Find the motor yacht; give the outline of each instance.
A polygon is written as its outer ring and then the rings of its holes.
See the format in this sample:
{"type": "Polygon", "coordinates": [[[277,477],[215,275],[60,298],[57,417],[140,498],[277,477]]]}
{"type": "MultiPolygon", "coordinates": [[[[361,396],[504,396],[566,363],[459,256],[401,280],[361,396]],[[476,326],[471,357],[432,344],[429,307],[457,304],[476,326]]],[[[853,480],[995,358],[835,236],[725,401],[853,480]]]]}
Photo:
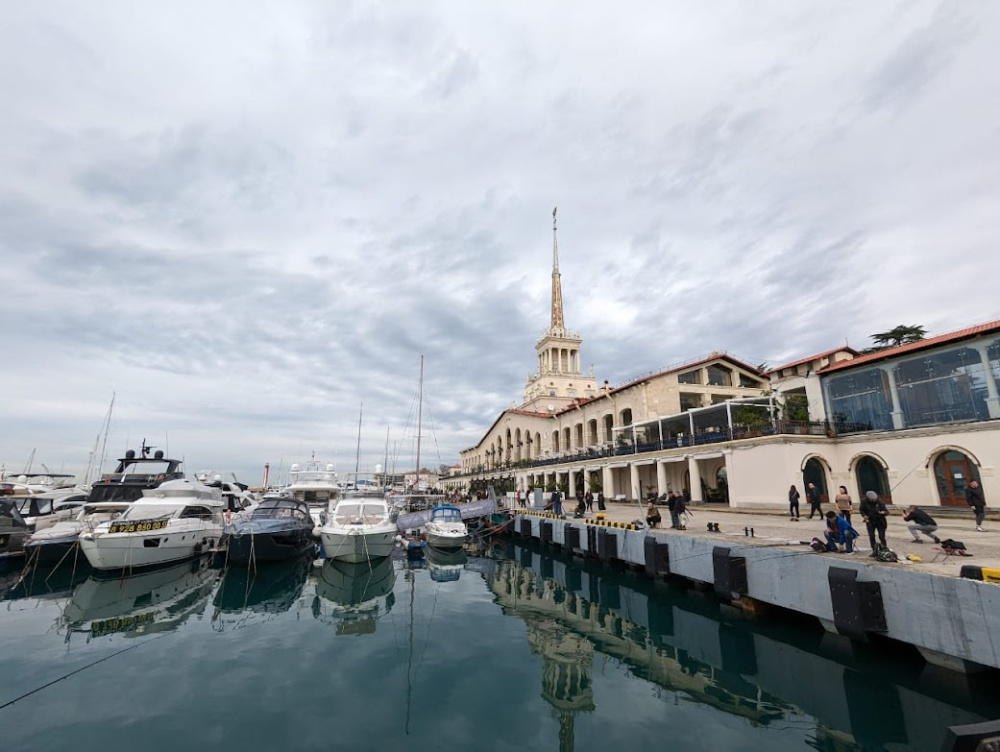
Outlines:
{"type": "Polygon", "coordinates": [[[308,505],[315,524],[320,524],[322,513],[328,509],[331,502],[339,498],[341,491],[333,464],[325,464],[313,458],[303,465],[292,464],[288,476],[288,483],[283,490],[293,495],[297,500],[302,501],[308,505]]]}
{"type": "Polygon", "coordinates": [[[290,496],[266,498],[257,505],[248,517],[234,519],[224,527],[224,541],[227,547],[227,561],[231,563],[242,563],[285,560],[299,557],[315,548],[316,541],[313,535],[314,525],[308,505],[290,496]]]}
{"type": "Polygon", "coordinates": [[[133,501],[141,497],[144,490],[155,488],[164,482],[183,478],[184,474],[181,469],[181,461],[164,457],[163,451],[157,450],[152,457],[148,456],[152,448],[143,445],[139,454],[132,450],[128,450],[123,458],[119,459],[115,472],[103,473],[92,486],[87,502],[133,501]]]}
{"type": "Polygon", "coordinates": [[[461,511],[458,507],[447,505],[436,506],[432,511],[430,519],[424,526],[424,530],[428,547],[450,550],[461,549],[468,540],[468,529],[462,518],[461,511]]]}
{"type": "Polygon", "coordinates": [[[80,545],[92,567],[101,570],[126,569],[164,564],[195,556],[216,546],[221,538],[224,521],[224,503],[220,489],[206,486],[194,480],[183,478],[163,482],[155,489],[148,489],[117,519],[100,524],[94,530],[81,533],[79,537],[80,545]]]}
{"type": "Polygon", "coordinates": [[[362,493],[346,495],[337,502],[332,502],[324,523],[317,529],[325,555],[328,559],[357,563],[389,556],[393,548],[397,528],[384,498],[379,495],[368,495],[362,493]]]}

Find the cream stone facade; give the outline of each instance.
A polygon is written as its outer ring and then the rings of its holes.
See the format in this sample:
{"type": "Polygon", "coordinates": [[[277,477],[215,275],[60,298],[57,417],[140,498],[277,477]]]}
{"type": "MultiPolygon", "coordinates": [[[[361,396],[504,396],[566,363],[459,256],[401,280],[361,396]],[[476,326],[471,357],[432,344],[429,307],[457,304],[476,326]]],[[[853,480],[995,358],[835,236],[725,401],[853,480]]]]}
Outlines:
{"type": "Polygon", "coordinates": [[[981,482],[988,506],[1000,497],[1000,484],[993,479],[1000,449],[1000,321],[867,355],[843,346],[769,370],[767,374],[723,352],[617,386],[596,388],[578,372],[580,337],[565,337],[557,256],[554,249],[552,324],[537,346],[540,371],[529,378],[522,406],[503,411],[477,444],[461,452],[460,471],[446,480],[449,488],[466,491],[491,485],[501,491],[558,488],[568,495],[601,490],[606,498],[631,501],[685,491],[693,501],[719,502],[741,507],[785,507],[789,487],[814,483],[828,499],[843,484],[856,502],[869,489],[894,503],[967,507],[964,492],[971,479],[981,482]],[[570,383],[582,387],[582,393],[570,394],[570,383]]]}

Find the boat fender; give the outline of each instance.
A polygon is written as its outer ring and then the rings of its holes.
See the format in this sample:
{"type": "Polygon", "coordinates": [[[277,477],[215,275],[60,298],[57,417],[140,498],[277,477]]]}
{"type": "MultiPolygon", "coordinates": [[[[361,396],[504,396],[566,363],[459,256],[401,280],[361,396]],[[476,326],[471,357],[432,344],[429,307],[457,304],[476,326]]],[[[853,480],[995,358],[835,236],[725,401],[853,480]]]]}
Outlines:
{"type": "Polygon", "coordinates": [[[316,526],[318,527],[314,527],[312,531],[312,535],[317,538],[321,538],[321,531],[320,527],[316,526]]]}

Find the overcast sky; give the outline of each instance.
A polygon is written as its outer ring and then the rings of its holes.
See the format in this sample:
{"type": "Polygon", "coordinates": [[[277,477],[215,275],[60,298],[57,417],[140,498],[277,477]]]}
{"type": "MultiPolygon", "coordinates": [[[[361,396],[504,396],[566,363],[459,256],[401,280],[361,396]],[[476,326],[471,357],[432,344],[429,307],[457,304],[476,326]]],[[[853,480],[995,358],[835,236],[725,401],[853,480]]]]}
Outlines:
{"type": "Polygon", "coordinates": [[[553,206],[559,206],[559,248],[567,327],[583,336],[582,362],[613,385],[716,350],[773,365],[842,344],[865,347],[872,332],[918,323],[934,335],[1000,317],[995,289],[1000,273],[1000,3],[773,3],[419,2],[233,2],[7,3],[0,31],[0,328],[5,356],[0,367],[0,463],[22,471],[35,450],[34,469],[83,471],[114,392],[109,456],[147,439],[198,470],[234,471],[248,482],[315,455],[353,472],[362,403],[360,469],[369,471],[387,452],[395,468],[412,467],[421,354],[425,356],[422,465],[452,464],[523,391],[537,340],[549,323],[553,206]]]}

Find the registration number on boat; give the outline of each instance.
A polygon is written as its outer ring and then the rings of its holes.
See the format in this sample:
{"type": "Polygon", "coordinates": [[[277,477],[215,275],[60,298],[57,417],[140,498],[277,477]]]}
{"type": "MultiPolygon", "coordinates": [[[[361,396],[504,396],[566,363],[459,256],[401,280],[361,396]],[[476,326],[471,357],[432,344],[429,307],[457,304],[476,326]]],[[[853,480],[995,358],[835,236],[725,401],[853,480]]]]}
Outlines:
{"type": "Polygon", "coordinates": [[[141,626],[153,622],[155,615],[155,611],[142,614],[116,618],[92,622],[91,631],[92,636],[99,636],[122,632],[134,631],[141,626]]]}
{"type": "Polygon", "coordinates": [[[117,521],[110,524],[109,533],[127,533],[151,531],[166,528],[169,520],[163,519],[161,520],[149,520],[117,521]]]}

